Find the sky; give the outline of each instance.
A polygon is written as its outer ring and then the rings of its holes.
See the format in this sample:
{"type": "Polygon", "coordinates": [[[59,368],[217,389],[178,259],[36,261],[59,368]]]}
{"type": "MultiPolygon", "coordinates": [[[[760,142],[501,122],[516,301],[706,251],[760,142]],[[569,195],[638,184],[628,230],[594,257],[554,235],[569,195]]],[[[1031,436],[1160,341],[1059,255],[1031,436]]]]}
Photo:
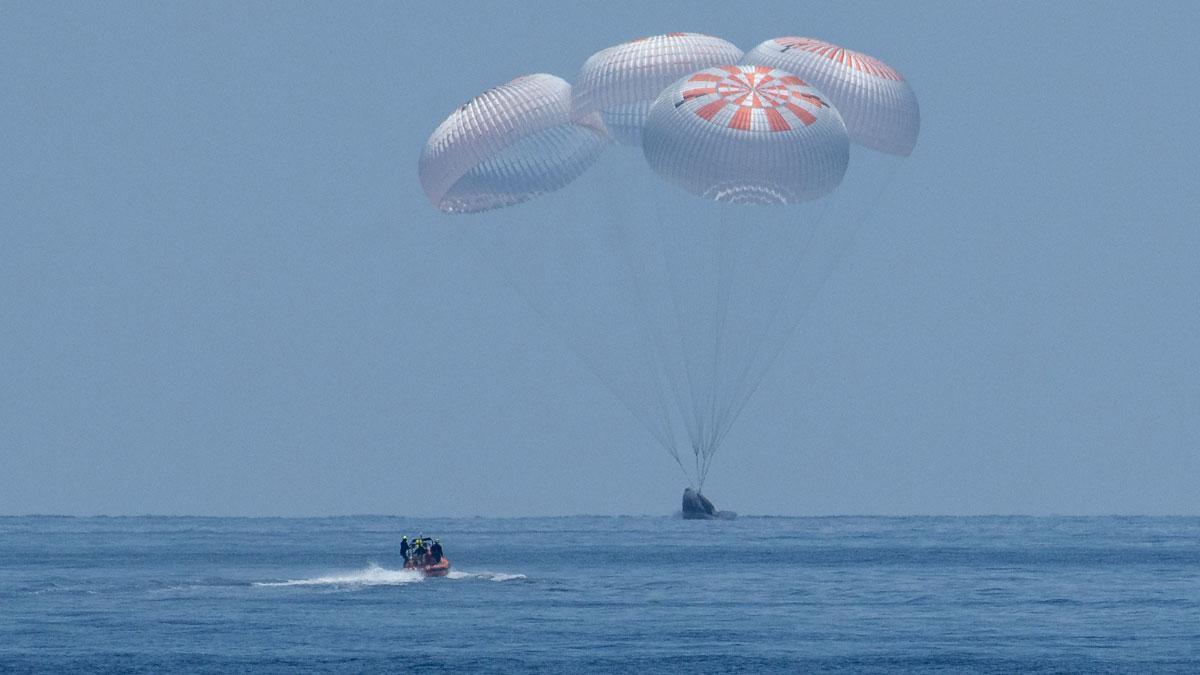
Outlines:
{"type": "Polygon", "coordinates": [[[431,130],[463,100],[519,74],[545,71],[571,80],[590,53],[635,37],[679,30],[716,34],[746,49],[772,36],[809,35],[870,53],[904,73],[920,100],[923,128],[917,145],[734,428],[704,489],[720,507],[752,514],[1200,514],[1200,126],[1200,51],[1197,3],[892,2],[608,2],[340,3],[4,3],[0,8],[0,460],[0,514],[447,515],[668,514],[686,483],[670,459],[605,387],[426,201],[417,179],[417,157],[431,130]]]}

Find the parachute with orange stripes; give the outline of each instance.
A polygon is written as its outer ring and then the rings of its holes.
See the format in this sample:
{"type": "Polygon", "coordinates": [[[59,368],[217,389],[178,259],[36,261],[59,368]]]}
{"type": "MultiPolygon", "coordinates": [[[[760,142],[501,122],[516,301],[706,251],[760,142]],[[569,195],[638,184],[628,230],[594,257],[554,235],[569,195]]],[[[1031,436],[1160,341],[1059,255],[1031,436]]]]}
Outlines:
{"type": "Polygon", "coordinates": [[[706,69],[674,82],[661,93],[647,117],[643,134],[643,152],[650,167],[663,177],[696,194],[716,200],[738,203],[781,204],[805,202],[831,193],[841,181],[847,167],[849,145],[846,130],[838,111],[827,102],[823,94],[793,74],[764,66],[723,66],[706,69]]]}
{"type": "Polygon", "coordinates": [[[919,135],[920,115],[916,97],[908,83],[899,72],[876,58],[817,39],[801,37],[781,37],[764,41],[745,55],[743,63],[771,66],[789,71],[809,82],[826,94],[834,106],[840,111],[852,142],[885,153],[901,156],[910,155],[919,135]]]}

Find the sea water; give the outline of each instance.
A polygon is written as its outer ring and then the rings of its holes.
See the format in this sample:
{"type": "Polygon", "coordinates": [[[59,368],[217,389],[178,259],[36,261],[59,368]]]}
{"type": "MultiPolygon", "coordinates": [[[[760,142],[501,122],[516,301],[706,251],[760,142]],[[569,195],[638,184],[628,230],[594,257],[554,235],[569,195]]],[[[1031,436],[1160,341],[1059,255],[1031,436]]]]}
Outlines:
{"type": "Polygon", "coordinates": [[[712,523],[665,517],[582,517],[507,519],[102,517],[0,517],[0,671],[241,672],[260,671],[753,672],[806,671],[1200,672],[1200,518],[860,517],[800,518],[750,517],[712,523]],[[401,534],[439,536],[455,570],[446,578],[428,578],[403,570],[397,546],[401,534]]]}

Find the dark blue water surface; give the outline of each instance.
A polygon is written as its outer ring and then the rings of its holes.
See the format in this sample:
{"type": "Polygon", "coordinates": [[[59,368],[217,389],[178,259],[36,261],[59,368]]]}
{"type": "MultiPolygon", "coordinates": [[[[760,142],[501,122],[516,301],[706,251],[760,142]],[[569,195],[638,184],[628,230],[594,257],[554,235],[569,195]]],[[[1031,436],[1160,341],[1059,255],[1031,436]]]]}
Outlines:
{"type": "Polygon", "coordinates": [[[419,520],[385,517],[266,519],[147,517],[115,518],[0,517],[0,670],[225,671],[365,670],[747,672],[790,671],[1200,671],[1200,518],[875,518],[751,518],[709,523],[650,517],[419,520]],[[455,570],[450,578],[424,580],[402,570],[396,546],[400,533],[441,536],[455,570]]]}

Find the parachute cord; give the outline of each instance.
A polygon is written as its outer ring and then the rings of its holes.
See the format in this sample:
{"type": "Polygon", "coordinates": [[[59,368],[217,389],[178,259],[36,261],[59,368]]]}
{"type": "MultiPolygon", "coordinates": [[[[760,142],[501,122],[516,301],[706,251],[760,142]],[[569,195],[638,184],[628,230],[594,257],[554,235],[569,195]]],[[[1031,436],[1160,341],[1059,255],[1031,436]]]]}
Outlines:
{"type": "Polygon", "coordinates": [[[743,410],[745,406],[764,380],[770,366],[779,356],[802,319],[811,307],[816,297],[843,258],[853,246],[860,228],[878,207],[883,195],[898,174],[899,164],[895,164],[884,180],[879,182],[880,187],[869,203],[868,208],[861,212],[857,218],[852,218],[849,233],[844,243],[836,249],[832,260],[821,276],[815,290],[804,303],[803,307],[793,322],[785,328],[785,333],[780,343],[764,364],[760,371],[753,379],[753,384],[732,415],[725,430],[726,435],[743,410]]]}
{"type": "MultiPolygon", "coordinates": [[[[623,245],[616,248],[633,282],[640,326],[652,342],[661,369],[656,371],[656,393],[659,397],[659,406],[672,441],[672,448],[676,448],[673,416],[663,396],[663,381],[666,382],[691,444],[695,446],[696,436],[692,428],[688,425],[687,412],[679,386],[667,356],[666,339],[651,320],[650,294],[649,287],[642,279],[649,269],[642,269],[650,264],[643,260],[641,265],[621,224],[611,213],[613,204],[623,204],[612,191],[612,175],[607,172],[601,172],[604,177],[603,183],[607,190],[606,202],[599,210],[609,219],[609,225],[623,245]]],[[[666,265],[661,232],[658,223],[642,223],[654,230],[659,245],[655,251],[662,257],[664,269],[666,265]]],[[[670,453],[691,484],[695,480],[685,467],[677,449],[670,453]]],[[[674,298],[672,285],[672,301],[679,305],[674,298]]]]}
{"type": "MultiPolygon", "coordinates": [[[[788,273],[783,292],[779,294],[770,312],[766,326],[756,339],[749,356],[733,381],[731,389],[732,393],[718,418],[721,429],[718,437],[722,443],[737,415],[731,413],[735,410],[739,411],[744,402],[742,392],[754,370],[753,366],[776,324],[777,318],[790,297],[797,272],[805,267],[805,263],[814,247],[813,242],[821,228],[830,209],[830,201],[826,200],[799,239],[799,249],[794,265],[788,273]]],[[[770,225],[764,225],[769,231],[770,225]]]]}
{"type": "MultiPolygon", "coordinates": [[[[661,380],[664,376],[674,390],[674,384],[666,365],[663,347],[655,329],[650,323],[647,295],[635,265],[632,260],[632,253],[627,243],[628,239],[621,224],[615,221],[610,223],[617,240],[617,250],[621,255],[634,288],[635,311],[643,340],[647,342],[652,352],[644,356],[653,370],[656,399],[669,436],[672,440],[672,448],[675,448],[675,434],[671,411],[664,395],[661,380]]],[[[684,468],[676,448],[671,453],[682,470],[684,468]]],[[[678,400],[678,392],[673,390],[674,395],[678,400]]]]}
{"type": "Polygon", "coordinates": [[[558,325],[549,318],[546,314],[507,272],[481,249],[482,242],[477,242],[469,236],[465,225],[455,224],[456,229],[461,238],[476,249],[477,254],[488,264],[507,285],[517,293],[542,321],[546,325],[551,328],[564,346],[568,348],[617,399],[647,431],[655,441],[674,457],[687,478],[691,480],[680,459],[673,440],[664,436],[661,429],[656,429],[653,423],[630,402],[616,385],[603,375],[603,371],[578,347],[569,340],[558,325]]]}
{"type": "Polygon", "coordinates": [[[659,256],[667,276],[667,286],[670,292],[676,324],[676,332],[682,357],[685,377],[688,385],[689,398],[691,402],[690,409],[685,409],[681,395],[679,399],[680,412],[685,424],[690,411],[693,423],[688,429],[694,455],[699,452],[698,447],[702,425],[699,419],[699,413],[689,354],[684,337],[684,327],[681,304],[675,276],[667,256],[663,224],[664,220],[661,211],[661,204],[654,202],[655,222],[650,225],[654,231],[659,256]]]}
{"type": "Polygon", "coordinates": [[[708,389],[707,418],[710,422],[709,432],[703,440],[697,455],[697,469],[702,483],[705,477],[707,462],[712,450],[712,445],[717,427],[715,423],[716,405],[716,394],[718,387],[719,368],[722,332],[722,323],[723,277],[725,262],[725,248],[724,229],[727,213],[727,205],[720,202],[718,220],[715,233],[718,253],[716,282],[713,287],[715,297],[712,306],[713,315],[712,322],[713,330],[711,343],[713,347],[710,380],[708,389]]]}
{"type": "Polygon", "coordinates": [[[703,462],[699,468],[701,485],[706,478],[712,459],[719,447],[720,422],[717,416],[718,396],[722,382],[722,354],[724,347],[725,333],[732,293],[732,289],[738,264],[740,248],[734,248],[731,256],[727,256],[727,249],[730,248],[729,225],[729,204],[720,203],[720,220],[718,226],[718,282],[716,286],[716,312],[712,374],[713,381],[710,390],[709,418],[712,424],[703,453],[703,462]]]}
{"type": "Polygon", "coordinates": [[[642,355],[652,368],[651,376],[656,401],[668,435],[671,441],[668,451],[691,483],[693,479],[684,466],[676,445],[673,416],[663,393],[663,379],[669,385],[677,407],[683,412],[680,394],[668,366],[662,341],[650,319],[649,294],[641,280],[635,256],[625,229],[628,220],[617,217],[610,205],[621,204],[614,193],[611,174],[602,170],[603,178],[600,182],[605,188],[604,203],[599,210],[608,221],[608,226],[616,238],[615,248],[629,275],[634,290],[635,314],[643,340],[647,342],[650,351],[642,355]]]}
{"type": "MultiPolygon", "coordinates": [[[[754,365],[760,352],[768,342],[779,316],[791,295],[797,271],[804,268],[812,251],[818,246],[814,242],[824,223],[829,207],[828,202],[818,214],[802,241],[796,265],[789,274],[784,291],[770,313],[767,326],[756,342],[750,357],[745,363],[735,381],[734,394],[730,397],[727,408],[722,411],[722,431],[720,436],[722,440],[728,434],[737,418],[757,386],[754,365]],[[749,384],[750,390],[743,394],[744,388],[749,384]]],[[[811,297],[801,301],[806,305],[811,303],[811,297]]],[[[800,316],[807,310],[802,309],[800,316]]],[[[775,356],[782,350],[777,350],[775,356]]],[[[768,362],[773,361],[773,356],[768,362]]]]}

